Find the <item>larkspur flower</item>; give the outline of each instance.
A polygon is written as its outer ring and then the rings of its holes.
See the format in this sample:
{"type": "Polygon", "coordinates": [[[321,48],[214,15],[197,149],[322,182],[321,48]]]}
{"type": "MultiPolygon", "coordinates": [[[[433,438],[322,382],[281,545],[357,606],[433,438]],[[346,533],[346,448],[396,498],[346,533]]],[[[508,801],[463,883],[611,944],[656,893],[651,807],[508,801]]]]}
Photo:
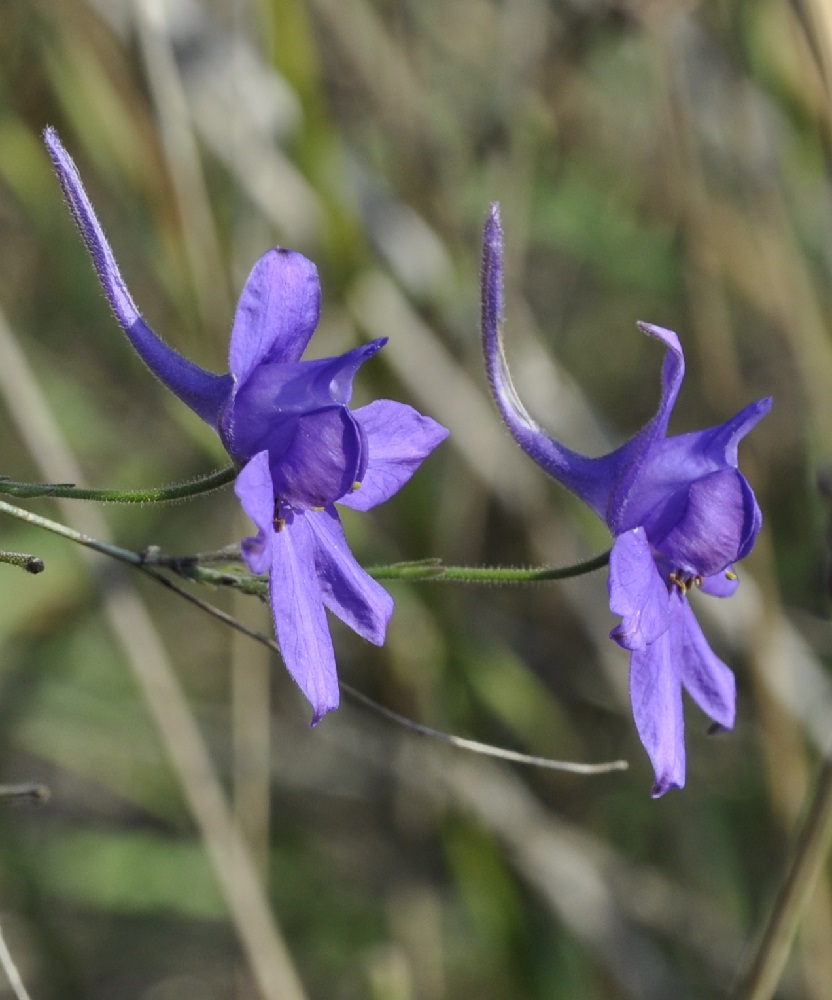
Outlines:
{"type": "Polygon", "coordinates": [[[383,338],[334,358],[300,361],[316,325],[320,309],[320,287],[315,266],[299,253],[277,247],[257,260],[240,297],[231,334],[228,375],[215,375],[190,362],[164,343],[143,320],[130,296],[74,164],[52,128],[43,134],[64,194],[115,316],[144,362],[159,379],[217,432],[239,471],[234,491],[259,532],[242,542],[242,552],[252,572],[269,575],[269,592],[276,633],[285,664],[313,707],[313,724],[340,702],[333,647],[326,620],[326,607],[370,643],[382,645],[393,608],[393,598],[353,559],[334,503],[365,512],[388,499],[409,480],[426,456],[448,435],[445,428],[406,405],[381,399],[352,411],[348,408],[353,379],[360,366],[387,343],[383,338]]]}
{"type": "Polygon", "coordinates": [[[630,690],[635,725],[655,771],[654,797],[685,784],[685,762],[682,689],[722,728],[732,728],[735,717],[735,684],[732,672],[711,650],[688,603],[688,591],[694,586],[711,595],[728,598],[739,584],[732,566],[750,552],[761,527],[761,513],[752,489],[736,465],[739,442],[771,408],[771,398],[757,400],[721,426],[668,438],[668,421],[683,379],[685,358],[675,332],[642,322],[638,328],[667,347],[658,413],[636,436],[609,454],[595,459],[572,452],[543,431],[526,412],[512,384],[503,350],[502,234],[498,205],[492,206],[485,226],[482,281],[482,329],[484,353],[490,387],[505,424],[521,448],[547,472],[580,498],[605,522],[614,538],[610,557],[609,590],[611,611],[622,618],[610,636],[630,653],[630,690]]]}

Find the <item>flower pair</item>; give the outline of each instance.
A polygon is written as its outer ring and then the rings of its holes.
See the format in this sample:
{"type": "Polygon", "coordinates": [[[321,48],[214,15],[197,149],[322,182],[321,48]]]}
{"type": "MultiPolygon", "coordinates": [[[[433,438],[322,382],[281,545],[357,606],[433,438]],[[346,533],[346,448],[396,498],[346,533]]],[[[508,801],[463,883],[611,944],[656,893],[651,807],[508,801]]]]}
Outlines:
{"type": "Polygon", "coordinates": [[[386,344],[383,338],[333,359],[300,360],[318,322],[321,294],[315,265],[299,253],[275,247],[256,262],[239,299],[231,335],[228,375],[215,375],[187,360],[163,342],[144,321],[131,298],[73,162],[52,128],[43,134],[65,196],[117,320],[152,373],[215,430],[239,471],[234,490],[259,532],[242,543],[242,552],[253,573],[267,573],[276,634],[285,664],[313,707],[313,724],[340,702],[333,647],[324,612],[326,607],[366,640],[381,645],[393,607],[392,597],[353,559],[334,503],[364,512],[386,501],[406,483],[426,456],[447,436],[447,429],[404,404],[381,399],[353,411],[349,409],[353,379],[360,366],[386,344]]]}
{"type": "Polygon", "coordinates": [[[585,502],[607,525],[614,538],[609,571],[610,609],[622,619],[610,636],[630,653],[630,690],[635,724],[655,771],[654,797],[685,783],[682,689],[721,727],[732,728],[735,715],[735,683],[730,669],[711,651],[686,598],[693,586],[717,598],[731,596],[739,585],[732,566],[750,552],[761,526],[761,513],[750,485],[737,468],[738,443],[771,408],[771,398],[757,400],[721,426],[668,438],[668,422],[684,376],[684,356],[675,332],[641,322],[640,329],[666,346],[660,403],[656,415],[635,437],[607,455],[593,459],[570,451],[543,431],[526,412],[513,387],[503,352],[502,234],[498,207],[494,204],[487,219],[484,236],[482,284],[482,334],[489,384],[504,422],[521,448],[541,467],[585,502]]]}
{"type": "MultiPolygon", "coordinates": [[[[231,336],[228,375],[215,375],[192,363],[162,342],[142,319],[124,283],[73,162],[51,128],[44,137],[67,200],[117,320],[152,373],[215,430],[239,471],[234,490],[259,532],[243,541],[242,552],[253,573],[267,574],[275,628],[285,664],[313,706],[313,723],[338,705],[339,689],[325,607],[371,643],[382,644],[394,603],[388,593],[361,568],[349,551],[335,504],[366,511],[392,497],[447,434],[447,429],[403,404],[381,399],[351,412],[349,405],[355,372],[387,342],[383,338],[334,358],[301,361],[320,314],[320,289],[315,266],[299,253],[275,247],[257,261],[240,296],[231,336]]],[[[483,345],[490,387],[505,423],[520,447],[549,473],[583,500],[605,521],[615,540],[610,554],[609,607],[622,619],[610,636],[630,653],[630,686],[635,723],[655,770],[654,796],[685,783],[682,688],[723,728],[734,725],[735,689],[732,671],[710,650],[686,599],[692,586],[719,597],[731,596],[738,584],[732,565],[750,552],[761,526],[761,514],[750,486],[737,467],[737,444],[772,406],[770,398],[754,402],[722,426],[668,438],[667,424],[684,376],[684,355],[673,331],[642,323],[640,329],[666,346],[659,411],[635,437],[605,457],[589,458],[570,451],[539,428],[523,408],[513,387],[502,349],[502,237],[498,208],[493,205],[485,228],[482,295],[483,345]]]]}

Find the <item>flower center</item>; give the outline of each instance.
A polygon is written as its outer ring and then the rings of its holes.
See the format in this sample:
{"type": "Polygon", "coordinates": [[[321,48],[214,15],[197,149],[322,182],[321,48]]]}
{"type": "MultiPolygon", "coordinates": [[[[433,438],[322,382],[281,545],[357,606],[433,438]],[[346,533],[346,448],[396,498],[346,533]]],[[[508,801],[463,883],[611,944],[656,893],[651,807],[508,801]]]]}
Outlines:
{"type": "Polygon", "coordinates": [[[695,575],[687,574],[682,571],[671,571],[668,576],[668,583],[677,587],[679,591],[683,596],[694,586],[701,586],[704,578],[700,575],[695,575]]]}

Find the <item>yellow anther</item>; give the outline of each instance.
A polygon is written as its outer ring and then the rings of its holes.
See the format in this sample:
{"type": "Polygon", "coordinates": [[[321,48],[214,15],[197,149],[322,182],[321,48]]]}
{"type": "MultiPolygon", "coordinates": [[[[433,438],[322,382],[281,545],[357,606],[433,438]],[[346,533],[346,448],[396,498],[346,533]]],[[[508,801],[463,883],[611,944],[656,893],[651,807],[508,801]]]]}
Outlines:
{"type": "Polygon", "coordinates": [[[285,526],[285,519],[281,516],[280,509],[280,501],[277,497],[275,500],[273,516],[273,526],[277,532],[282,531],[285,526]]]}
{"type": "Polygon", "coordinates": [[[738,579],[737,574],[730,570],[725,570],[725,578],[731,581],[734,581],[738,579]]]}
{"type": "Polygon", "coordinates": [[[675,585],[679,590],[682,595],[685,595],[692,586],[701,586],[704,578],[700,575],[692,576],[684,576],[674,571],[669,574],[668,578],[669,582],[675,585]]]}
{"type": "Polygon", "coordinates": [[[357,491],[361,486],[361,482],[359,481],[354,481],[351,487],[352,492],[353,491],[357,491]]]}

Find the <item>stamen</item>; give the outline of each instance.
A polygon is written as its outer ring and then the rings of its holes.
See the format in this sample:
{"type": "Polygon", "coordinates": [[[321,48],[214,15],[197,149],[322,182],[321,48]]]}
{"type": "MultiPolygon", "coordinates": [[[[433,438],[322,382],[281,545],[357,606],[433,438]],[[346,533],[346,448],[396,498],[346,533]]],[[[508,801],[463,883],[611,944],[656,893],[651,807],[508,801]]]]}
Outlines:
{"type": "Polygon", "coordinates": [[[682,595],[686,595],[689,589],[694,586],[699,587],[703,584],[703,578],[701,575],[687,576],[682,575],[680,572],[672,571],[667,578],[669,582],[677,587],[682,595]]]}
{"type": "Polygon", "coordinates": [[[735,581],[739,578],[736,573],[730,570],[725,570],[725,578],[730,581],[735,581]]]}
{"type": "Polygon", "coordinates": [[[281,532],[285,527],[285,518],[282,517],[280,511],[280,502],[279,498],[275,498],[273,521],[273,526],[276,532],[281,532]]]}
{"type": "Polygon", "coordinates": [[[358,490],[361,486],[362,485],[360,481],[356,481],[352,483],[351,489],[353,492],[358,490]]]}

